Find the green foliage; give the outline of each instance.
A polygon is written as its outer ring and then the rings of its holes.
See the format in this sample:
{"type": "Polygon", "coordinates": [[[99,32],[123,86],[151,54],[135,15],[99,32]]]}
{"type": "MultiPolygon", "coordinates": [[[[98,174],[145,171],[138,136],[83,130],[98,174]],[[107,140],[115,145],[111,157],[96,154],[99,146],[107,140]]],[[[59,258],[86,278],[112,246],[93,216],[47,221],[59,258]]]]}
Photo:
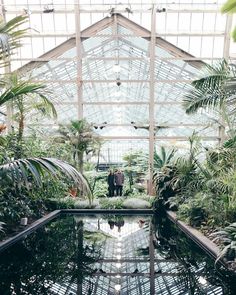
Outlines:
{"type": "Polygon", "coordinates": [[[227,99],[229,99],[231,93],[227,93],[226,85],[226,81],[231,78],[232,73],[230,67],[224,59],[213,67],[209,65],[205,65],[201,78],[192,82],[192,88],[185,96],[183,102],[183,106],[187,113],[189,114],[197,112],[201,108],[208,109],[206,110],[218,109],[222,108],[227,99]]]}
{"type": "Polygon", "coordinates": [[[75,207],[75,199],[74,199],[71,197],[66,197],[62,198],[49,198],[44,201],[46,202],[44,202],[47,209],[47,210],[51,211],[61,209],[74,209],[75,207]]]}
{"type": "Polygon", "coordinates": [[[207,202],[205,202],[205,196],[204,196],[200,193],[194,197],[194,199],[191,198],[179,206],[177,215],[180,219],[184,220],[189,224],[192,226],[197,227],[201,226],[203,223],[207,222],[208,214],[209,209],[206,208],[207,202]]]}
{"type": "Polygon", "coordinates": [[[0,23],[0,66],[5,66],[8,61],[7,58],[13,53],[15,49],[21,46],[21,41],[24,36],[25,38],[26,32],[27,34],[27,29],[18,29],[21,25],[25,24],[28,17],[26,16],[19,15],[9,21],[5,23],[3,19],[4,18],[1,18],[0,23]]]}
{"type": "Polygon", "coordinates": [[[132,151],[123,156],[124,164],[123,170],[125,175],[125,179],[129,179],[125,182],[123,190],[125,196],[131,195],[136,190],[144,191],[143,190],[145,189],[139,185],[143,180],[145,178],[145,174],[147,170],[148,162],[147,155],[145,154],[141,151],[132,151]]]}
{"type": "Polygon", "coordinates": [[[154,169],[158,170],[159,169],[163,168],[163,167],[168,165],[172,161],[174,156],[175,156],[176,150],[177,149],[172,149],[168,151],[162,146],[161,147],[160,153],[159,155],[155,149],[154,154],[154,169]]]}
{"type": "MultiPolygon", "coordinates": [[[[232,14],[236,12],[236,1],[234,0],[227,0],[225,4],[222,6],[221,11],[223,13],[228,13],[232,14]]],[[[235,27],[232,33],[232,36],[235,43],[236,40],[236,27],[235,27]]]]}
{"type": "Polygon", "coordinates": [[[227,226],[221,230],[214,233],[210,236],[214,237],[213,241],[222,243],[221,244],[221,246],[222,250],[218,258],[219,259],[223,257],[227,259],[229,261],[234,261],[236,258],[236,222],[233,223],[227,226]]]}
{"type": "Polygon", "coordinates": [[[102,209],[122,209],[123,207],[123,199],[119,197],[114,197],[112,198],[101,198],[100,200],[100,204],[102,209]]]}
{"type": "Polygon", "coordinates": [[[74,165],[78,167],[80,172],[83,172],[84,156],[87,155],[94,155],[100,148],[101,144],[101,140],[99,136],[93,131],[93,126],[84,119],[81,120],[71,121],[70,125],[61,125],[59,130],[60,136],[56,139],[62,142],[68,142],[71,146],[72,150],[71,157],[74,165]]]}
{"type": "Polygon", "coordinates": [[[96,198],[102,198],[107,197],[108,191],[108,187],[107,182],[101,179],[101,180],[96,181],[96,184],[93,191],[93,196],[96,198]]]}

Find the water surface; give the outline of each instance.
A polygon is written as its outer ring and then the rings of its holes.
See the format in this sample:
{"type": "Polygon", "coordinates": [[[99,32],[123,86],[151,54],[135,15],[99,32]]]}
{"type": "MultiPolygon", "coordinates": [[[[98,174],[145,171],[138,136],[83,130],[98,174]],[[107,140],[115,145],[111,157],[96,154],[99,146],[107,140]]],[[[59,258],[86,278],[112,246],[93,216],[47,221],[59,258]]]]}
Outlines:
{"type": "Polygon", "coordinates": [[[92,216],[66,214],[55,219],[20,241],[11,246],[0,254],[0,295],[18,294],[39,295],[61,294],[102,295],[118,294],[143,295],[153,294],[164,295],[200,294],[235,295],[235,277],[227,272],[223,268],[215,267],[214,262],[195,244],[166,220],[161,222],[151,216],[138,216],[106,215],[92,216]]]}

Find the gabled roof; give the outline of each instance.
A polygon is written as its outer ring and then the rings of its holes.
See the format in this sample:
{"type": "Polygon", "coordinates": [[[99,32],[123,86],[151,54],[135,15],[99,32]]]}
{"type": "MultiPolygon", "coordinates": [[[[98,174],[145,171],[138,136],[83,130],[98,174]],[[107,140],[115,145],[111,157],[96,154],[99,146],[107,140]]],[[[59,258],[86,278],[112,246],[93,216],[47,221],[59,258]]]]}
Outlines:
{"type": "MultiPolygon", "coordinates": [[[[97,132],[106,138],[114,137],[121,138],[135,137],[141,139],[148,139],[148,129],[142,127],[149,126],[149,106],[150,66],[149,51],[150,31],[119,14],[114,14],[110,17],[104,18],[81,32],[82,44],[82,86],[84,110],[84,116],[88,121],[101,128],[97,128],[97,132]],[[112,66],[119,61],[121,68],[120,73],[115,73],[112,66]],[[119,87],[116,82],[119,77],[121,83],[119,87]]],[[[190,81],[195,79],[204,63],[202,61],[190,60],[193,56],[157,36],[155,55],[155,112],[156,138],[162,141],[170,139],[175,140],[187,140],[194,130],[201,131],[202,135],[209,140],[217,139],[217,131],[215,127],[204,129],[209,122],[209,118],[200,114],[187,116],[181,106],[182,98],[190,86],[190,81]]],[[[25,76],[27,72],[35,80],[44,80],[50,90],[58,112],[58,123],[66,123],[77,118],[78,111],[77,86],[76,40],[74,35],[65,42],[41,56],[41,61],[33,61],[18,70],[25,76]]],[[[43,118],[39,124],[47,126],[51,129],[52,121],[43,118]]]]}
{"type": "MultiPolygon", "coordinates": [[[[83,41],[96,35],[100,32],[113,25],[116,17],[117,24],[122,26],[128,29],[134,33],[137,37],[141,37],[149,41],[151,32],[145,28],[136,23],[120,14],[114,14],[110,17],[106,17],[100,20],[89,27],[85,29],[81,32],[81,40],[83,41]]],[[[156,37],[156,45],[173,55],[173,57],[181,58],[188,62],[191,65],[197,68],[200,68],[205,64],[201,61],[192,61],[187,59],[195,57],[194,56],[172,44],[164,39],[160,37],[156,37]]],[[[76,46],[75,34],[66,41],[49,51],[45,53],[38,58],[45,59],[45,62],[53,58],[56,58],[63,54],[66,51],[76,46]]],[[[19,71],[28,70],[32,67],[42,65],[43,61],[41,62],[37,61],[33,61],[28,63],[22,67],[17,70],[19,71]]]]}

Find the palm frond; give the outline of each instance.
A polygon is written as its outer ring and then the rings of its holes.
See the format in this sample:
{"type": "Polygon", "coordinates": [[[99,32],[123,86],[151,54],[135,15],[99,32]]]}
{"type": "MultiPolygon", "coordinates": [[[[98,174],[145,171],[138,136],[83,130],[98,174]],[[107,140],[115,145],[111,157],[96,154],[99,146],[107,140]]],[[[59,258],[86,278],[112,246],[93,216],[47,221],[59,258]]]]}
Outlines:
{"type": "Polygon", "coordinates": [[[26,159],[18,159],[0,166],[0,178],[6,178],[10,180],[15,185],[19,186],[24,185],[28,188],[32,185],[32,182],[38,186],[42,186],[42,180],[44,176],[49,175],[55,178],[59,177],[60,173],[62,173],[74,182],[78,189],[85,194],[91,197],[91,193],[87,182],[81,173],[78,172],[74,167],[67,163],[57,159],[53,158],[28,158],[26,159]]]}
{"type": "Polygon", "coordinates": [[[10,87],[6,90],[0,95],[0,106],[4,104],[9,101],[13,100],[18,97],[23,95],[36,94],[40,95],[40,92],[43,88],[44,90],[46,86],[41,84],[36,83],[32,83],[23,81],[24,82],[18,82],[18,84],[13,86],[14,87],[10,87]]]}
{"type": "MultiPolygon", "coordinates": [[[[20,26],[26,23],[28,17],[27,16],[19,15],[21,16],[17,16],[9,21],[5,23],[3,20],[0,22],[0,59],[3,59],[11,54],[13,50],[21,45],[21,39],[26,36],[27,29],[19,29],[20,26]]],[[[1,60],[2,64],[5,62],[1,60]]]]}
{"type": "Polygon", "coordinates": [[[201,78],[196,80],[191,83],[192,87],[184,97],[183,100],[183,106],[187,114],[196,113],[199,109],[203,108],[208,111],[217,108],[221,108],[230,96],[236,94],[236,90],[231,88],[231,91],[227,88],[230,80],[234,79],[233,72],[230,65],[224,60],[214,66],[206,65],[203,73],[201,78]]]}
{"type": "Polygon", "coordinates": [[[200,109],[202,108],[206,109],[210,109],[214,108],[222,103],[223,98],[220,93],[216,90],[215,89],[213,94],[209,89],[206,92],[204,89],[200,89],[192,88],[185,96],[183,100],[183,106],[187,114],[191,114],[196,112],[200,109]]]}
{"type": "Polygon", "coordinates": [[[229,0],[222,6],[221,11],[223,13],[235,13],[236,11],[236,1],[234,0],[229,0]]]}

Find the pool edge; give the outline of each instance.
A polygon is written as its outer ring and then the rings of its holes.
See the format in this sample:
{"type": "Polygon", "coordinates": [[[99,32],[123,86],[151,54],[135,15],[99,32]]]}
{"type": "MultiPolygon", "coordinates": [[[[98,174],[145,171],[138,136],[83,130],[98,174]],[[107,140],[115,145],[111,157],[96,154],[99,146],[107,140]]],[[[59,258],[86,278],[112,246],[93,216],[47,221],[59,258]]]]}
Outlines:
{"type": "Polygon", "coordinates": [[[27,236],[41,226],[63,213],[71,213],[76,214],[74,213],[87,214],[111,214],[136,215],[134,214],[147,215],[154,214],[154,211],[151,209],[58,209],[60,210],[55,210],[46,215],[39,219],[38,219],[30,225],[28,227],[17,234],[0,242],[0,252],[1,252],[7,248],[21,239],[27,236]]]}
{"type": "Polygon", "coordinates": [[[60,215],[61,210],[55,210],[53,211],[39,219],[38,219],[30,225],[28,227],[12,237],[5,239],[7,240],[0,241],[0,252],[7,248],[11,245],[15,243],[22,238],[28,235],[38,228],[39,227],[51,220],[55,218],[56,216],[60,215]]]}
{"type": "Polygon", "coordinates": [[[207,253],[216,259],[219,255],[220,251],[219,247],[214,243],[211,240],[198,230],[188,225],[184,222],[178,219],[176,215],[177,214],[172,211],[167,211],[167,215],[170,220],[174,223],[189,237],[207,253]]]}

